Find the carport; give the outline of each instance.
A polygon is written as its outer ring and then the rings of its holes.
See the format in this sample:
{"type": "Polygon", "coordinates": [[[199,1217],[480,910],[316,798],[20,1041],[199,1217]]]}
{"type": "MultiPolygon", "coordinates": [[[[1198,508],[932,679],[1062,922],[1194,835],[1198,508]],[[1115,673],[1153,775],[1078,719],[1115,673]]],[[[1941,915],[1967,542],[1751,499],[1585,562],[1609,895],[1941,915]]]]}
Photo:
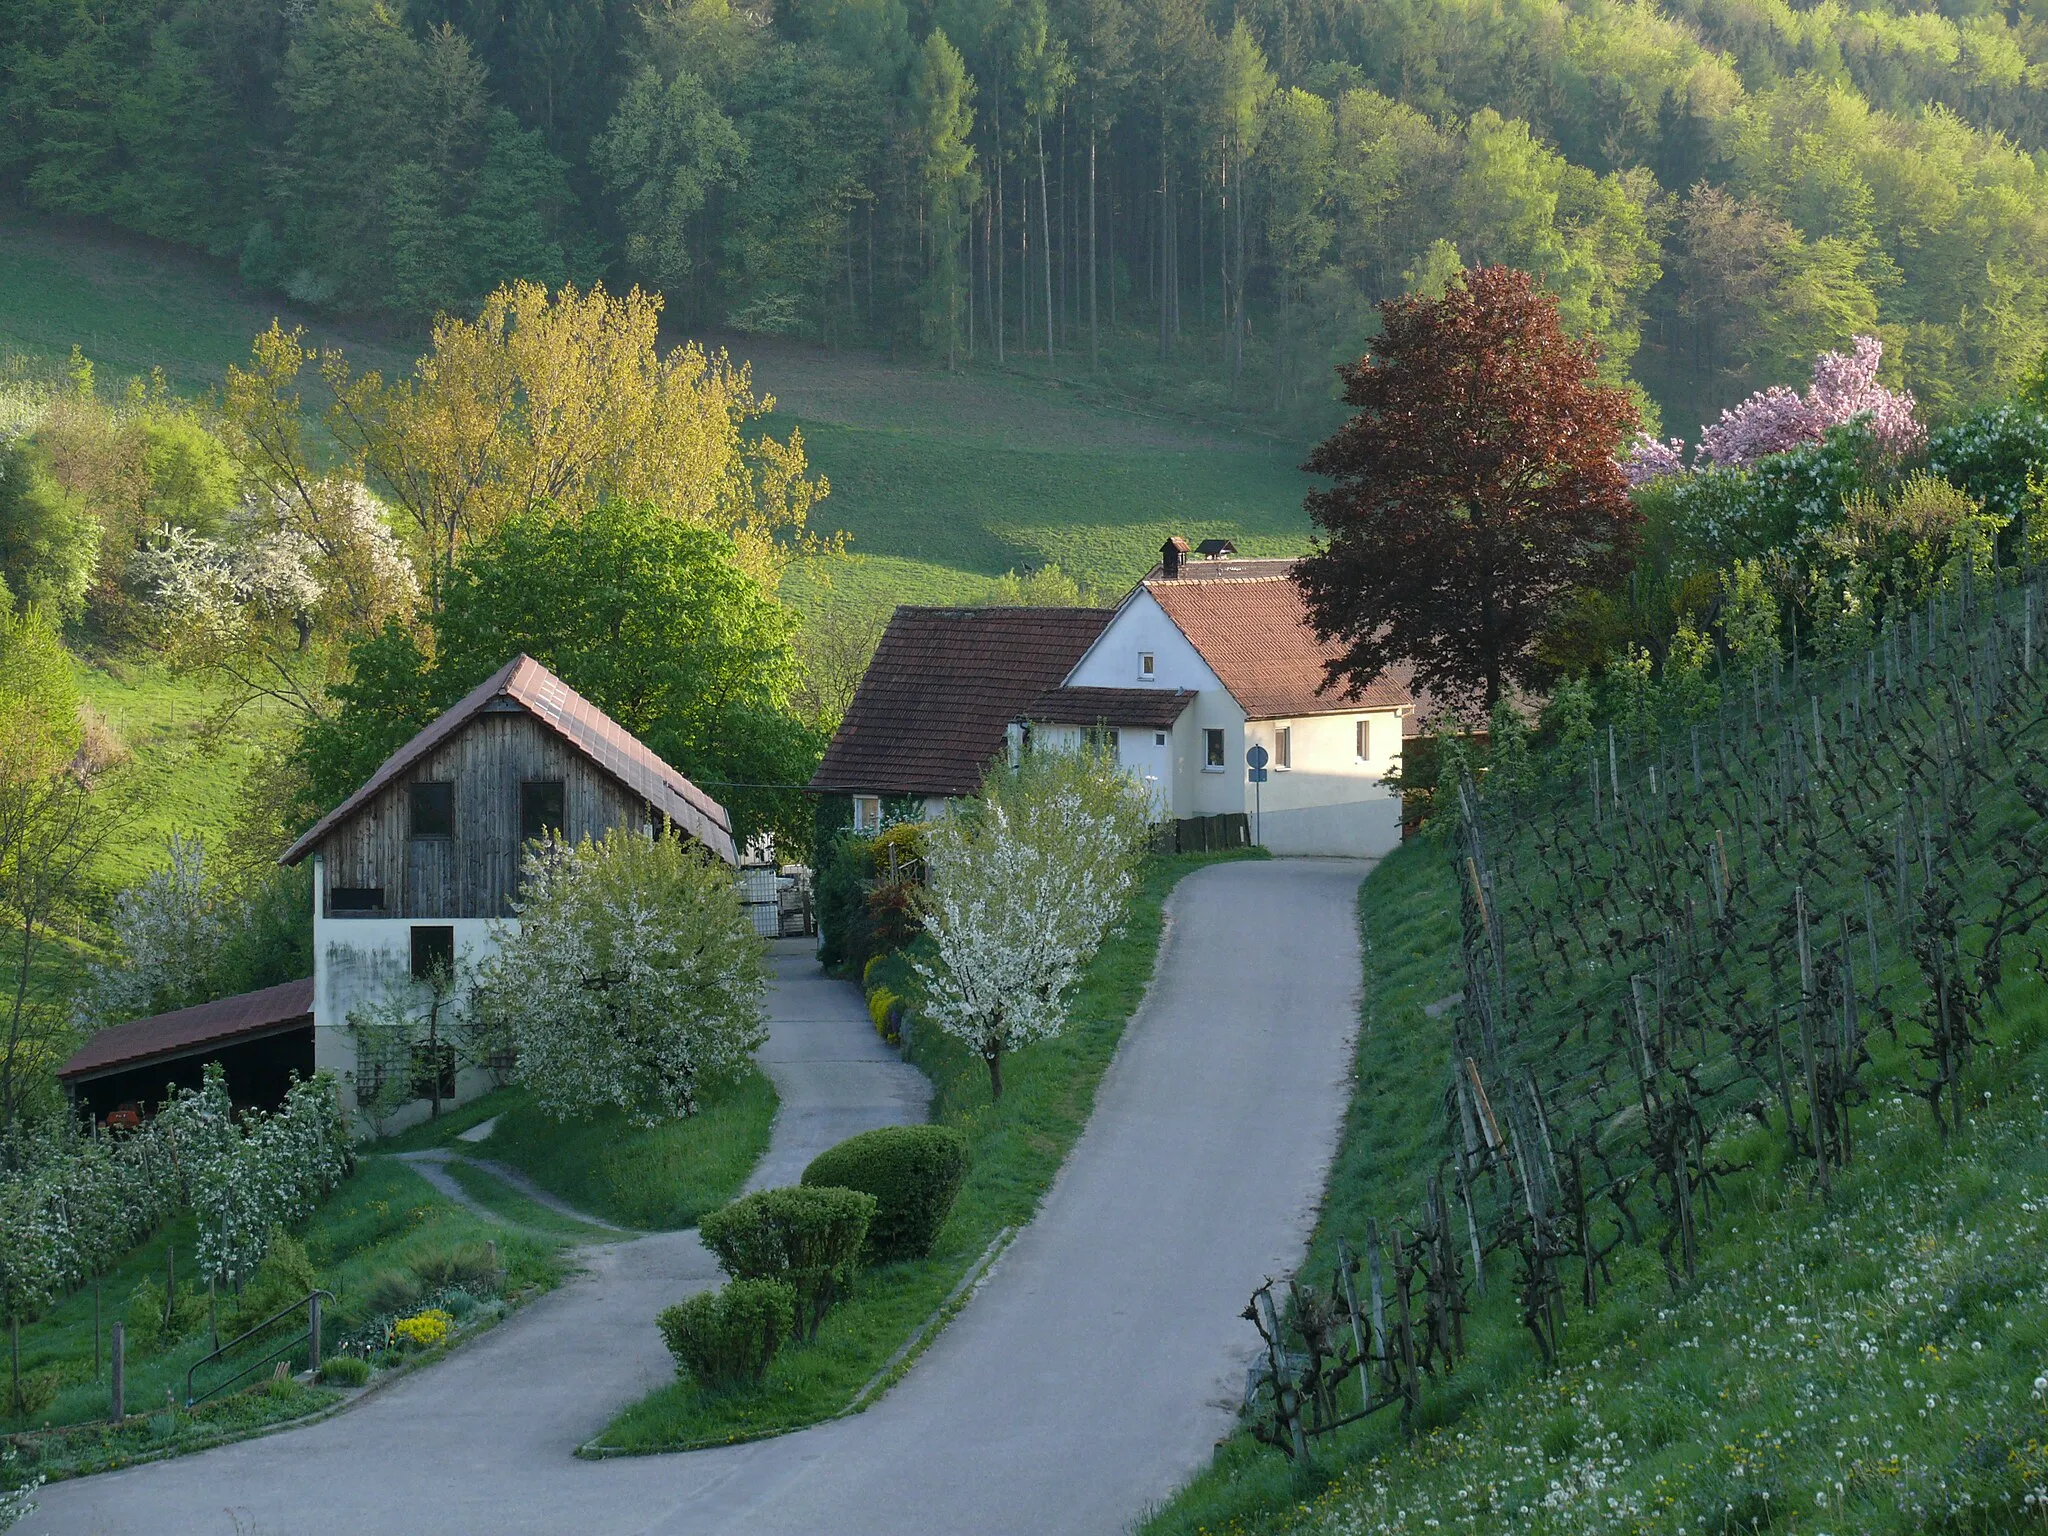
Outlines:
{"type": "Polygon", "coordinates": [[[200,1088],[205,1063],[220,1061],[230,1097],[237,1106],[273,1109],[282,1103],[293,1073],[308,1079],[314,1072],[313,981],[308,978],[121,1024],[98,1032],[58,1072],[78,1109],[99,1121],[123,1105],[133,1105],[146,1114],[159,1107],[176,1087],[200,1088]]]}

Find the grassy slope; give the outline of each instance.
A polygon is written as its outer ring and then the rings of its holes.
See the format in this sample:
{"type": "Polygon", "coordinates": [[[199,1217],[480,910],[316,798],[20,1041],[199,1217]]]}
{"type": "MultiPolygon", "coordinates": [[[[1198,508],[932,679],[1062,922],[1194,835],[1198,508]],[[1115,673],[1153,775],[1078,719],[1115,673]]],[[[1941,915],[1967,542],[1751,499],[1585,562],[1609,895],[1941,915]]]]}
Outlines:
{"type": "MultiPolygon", "coordinates": [[[[1166,534],[1231,535],[1249,552],[1284,552],[1304,543],[1302,447],[1176,422],[1023,374],[947,372],[753,337],[713,338],[753,364],[757,387],[779,398],[771,429],[803,428],[813,467],[834,485],[815,515],[819,529],[850,533],[854,558],[798,567],[788,591],[796,601],[967,601],[1006,569],[1057,560],[1086,583],[1115,586],[1144,572],[1166,534]]],[[[181,393],[204,394],[274,316],[306,326],[314,342],[341,345],[359,365],[403,372],[420,339],[295,315],[280,299],[243,290],[226,266],[148,243],[0,209],[0,362],[11,352],[44,364],[62,361],[75,343],[96,363],[105,387],[158,366],[181,393]]]]}
{"type": "Polygon", "coordinates": [[[1160,937],[1164,900],[1182,875],[1214,859],[1184,855],[1150,862],[1124,929],[1100,950],[1075,997],[1070,1031],[1007,1060],[1003,1101],[992,1104],[985,1066],[959,1043],[935,1031],[913,1032],[912,1058],[935,1081],[932,1121],[957,1126],[969,1137],[973,1162],[967,1180],[930,1258],[863,1271],[855,1296],[829,1314],[814,1345],[785,1348],[761,1390],[715,1395],[681,1379],[625,1410],[593,1443],[603,1447],[642,1451],[721,1443],[797,1428],[839,1414],[961,1279],[1002,1229],[1027,1223],[1089,1116],[1097,1084],[1149,983],[1160,937]]]}
{"type": "MultiPolygon", "coordinates": [[[[558,1252],[566,1240],[587,1237],[500,1184],[492,1204],[516,1226],[492,1224],[439,1195],[402,1163],[370,1157],[314,1213],[303,1236],[323,1287],[333,1292],[324,1335],[331,1348],[372,1323],[395,1288],[434,1289],[440,1267],[452,1256],[480,1253],[486,1241],[497,1241],[506,1292],[553,1285],[563,1272],[558,1252]]],[[[87,1424],[107,1413],[106,1351],[111,1323],[123,1316],[136,1287],[146,1279],[163,1284],[168,1252],[174,1250],[181,1297],[193,1283],[196,1232],[190,1217],[182,1217],[117,1263],[99,1283],[101,1371],[93,1374],[95,1288],[74,1292],[21,1332],[23,1374],[57,1370],[60,1388],[56,1401],[27,1426],[0,1419],[0,1428],[13,1430],[87,1424]]],[[[80,1444],[48,1446],[48,1471],[96,1470],[109,1456],[132,1457],[195,1437],[187,1416],[162,1413],[167,1388],[182,1402],[186,1369],[212,1348],[204,1325],[196,1336],[153,1355],[131,1354],[127,1367],[127,1402],[131,1411],[153,1416],[112,1442],[93,1435],[80,1444]]],[[[222,1427],[235,1428],[315,1410],[328,1399],[313,1393],[273,1406],[246,1423],[231,1413],[222,1427]]],[[[200,1428],[222,1416],[201,1415],[200,1428]]]]}
{"type": "MultiPolygon", "coordinates": [[[[1624,1248],[1615,1255],[1614,1287],[1591,1315],[1573,1307],[1560,1368],[1543,1374],[1519,1318],[1511,1262],[1490,1265],[1490,1295],[1466,1321],[1472,1352],[1450,1377],[1427,1385],[1413,1440],[1387,1413],[1325,1441],[1307,1473],[1241,1435],[1145,1529],[1150,1536],[1299,1531],[1671,1532],[2004,1530],[2018,1523],[2028,1491],[2048,1488],[2048,1406],[2033,1385],[2048,1363],[2048,1147],[2041,1134],[2048,1093],[2048,1004],[2035,977],[2009,986],[2000,1047],[1977,1062],[1985,1103],[1952,1147],[1938,1142],[1923,1106],[1897,1096],[1902,1054],[1891,1042],[1873,1042],[1875,1102],[1857,1114],[1858,1161],[1836,1175],[1832,1201],[1813,1190],[1806,1166],[1786,1168],[1782,1137],[1757,1129],[1726,1134],[1717,1149],[1742,1171],[1722,1180],[1697,1284],[1674,1296],[1653,1249],[1624,1248]]],[[[1433,1095],[1414,1092],[1414,1063],[1445,1060],[1452,1026],[1421,1011],[1459,986],[1457,890],[1444,847],[1431,839],[1406,847],[1375,870],[1360,892],[1367,973],[1356,1095],[1304,1276],[1326,1283],[1340,1234],[1357,1244],[1367,1218],[1413,1209],[1442,1152],[1433,1095]]]]}
{"type": "Polygon", "coordinates": [[[705,1213],[730,1201],[767,1148],[778,1103],[767,1076],[756,1070],[693,1117],[647,1129],[632,1127],[614,1112],[582,1121],[555,1122],[538,1111],[524,1088],[507,1088],[464,1104],[436,1122],[420,1124],[377,1145],[394,1151],[440,1146],[515,1166],[541,1187],[577,1209],[619,1225],[648,1229],[691,1227],[705,1213]],[[492,1116],[499,1121],[489,1138],[479,1143],[459,1142],[459,1133],[492,1116]]]}

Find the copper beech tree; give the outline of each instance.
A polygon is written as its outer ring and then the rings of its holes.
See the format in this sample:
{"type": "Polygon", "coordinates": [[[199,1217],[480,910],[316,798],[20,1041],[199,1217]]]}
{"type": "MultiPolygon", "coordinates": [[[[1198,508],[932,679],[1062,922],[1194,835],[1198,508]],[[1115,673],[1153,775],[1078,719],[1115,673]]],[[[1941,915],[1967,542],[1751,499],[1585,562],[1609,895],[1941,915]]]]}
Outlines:
{"type": "Polygon", "coordinates": [[[1554,299],[1525,272],[1495,265],[1469,271],[1439,298],[1409,296],[1380,305],[1383,327],[1368,357],[1342,370],[1353,418],[1314,451],[1305,468],[1335,482],[1306,499],[1325,542],[1299,569],[1311,622],[1320,637],[1340,644],[1326,687],[1360,688],[1397,663],[1411,665],[1418,688],[1446,705],[1495,704],[1510,688],[1536,682],[1535,642],[1569,592],[1620,577],[1632,563],[1637,521],[1616,451],[1638,419],[1627,393],[1597,382],[1595,350],[1564,333],[1554,299]]]}

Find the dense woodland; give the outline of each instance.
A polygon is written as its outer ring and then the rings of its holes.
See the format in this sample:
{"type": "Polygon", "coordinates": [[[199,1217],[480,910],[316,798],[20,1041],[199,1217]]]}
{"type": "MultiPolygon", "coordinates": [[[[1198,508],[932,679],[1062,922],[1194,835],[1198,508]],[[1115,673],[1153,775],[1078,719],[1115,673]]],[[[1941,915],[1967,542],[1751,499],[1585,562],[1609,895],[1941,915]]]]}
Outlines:
{"type": "Polygon", "coordinates": [[[1680,432],[1756,385],[1800,376],[1814,353],[1868,331],[1938,419],[2008,387],[2048,342],[2048,180],[2032,155],[2048,146],[2048,15],[2033,0],[1790,6],[1779,0],[1680,0],[1666,8],[1598,0],[1244,0],[787,0],[746,9],[723,0],[156,0],[116,7],[23,0],[0,16],[0,181],[38,209],[95,218],[236,260],[246,280],[316,307],[414,317],[467,309],[503,278],[633,281],[665,292],[671,322],[1081,371],[1100,364],[1127,388],[1197,410],[1328,410],[1331,362],[1359,354],[1378,298],[1438,286],[1456,266],[1498,261],[1531,269],[1680,432]]]}

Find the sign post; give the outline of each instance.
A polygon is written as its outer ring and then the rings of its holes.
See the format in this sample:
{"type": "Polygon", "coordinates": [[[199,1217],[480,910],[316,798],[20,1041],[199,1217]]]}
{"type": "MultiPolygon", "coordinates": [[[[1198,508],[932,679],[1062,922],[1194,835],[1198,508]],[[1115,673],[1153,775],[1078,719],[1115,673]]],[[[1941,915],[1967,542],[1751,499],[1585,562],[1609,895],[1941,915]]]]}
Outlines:
{"type": "Polygon", "coordinates": [[[1262,846],[1262,786],[1268,777],[1269,754],[1262,744],[1256,742],[1247,750],[1248,779],[1255,788],[1254,844],[1262,846]]]}

